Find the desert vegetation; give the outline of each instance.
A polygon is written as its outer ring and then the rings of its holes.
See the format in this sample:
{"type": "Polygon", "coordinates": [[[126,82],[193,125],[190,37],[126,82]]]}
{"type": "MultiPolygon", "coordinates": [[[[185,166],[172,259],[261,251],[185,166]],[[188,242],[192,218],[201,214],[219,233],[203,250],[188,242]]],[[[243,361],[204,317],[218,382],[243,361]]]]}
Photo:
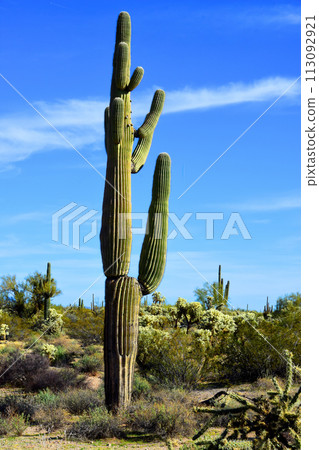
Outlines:
{"type": "Polygon", "coordinates": [[[145,299],[140,306],[137,363],[135,369],[131,405],[115,412],[108,411],[105,406],[103,366],[103,341],[104,307],[86,308],[82,302],[66,307],[51,304],[45,320],[45,297],[31,276],[21,283],[13,276],[4,276],[0,288],[0,326],[2,331],[0,345],[0,432],[4,441],[13,435],[21,443],[31,435],[59,441],[64,446],[79,442],[89,446],[89,442],[110,442],[114,445],[140,446],[140,448],[240,448],[299,448],[300,392],[300,328],[301,298],[299,292],[278,298],[273,310],[266,303],[262,311],[232,309],[225,300],[222,305],[210,296],[210,286],[218,287],[219,281],[195,290],[195,301],[178,298],[173,305],[167,304],[164,296],[158,292],[153,293],[150,305],[145,299]]]}

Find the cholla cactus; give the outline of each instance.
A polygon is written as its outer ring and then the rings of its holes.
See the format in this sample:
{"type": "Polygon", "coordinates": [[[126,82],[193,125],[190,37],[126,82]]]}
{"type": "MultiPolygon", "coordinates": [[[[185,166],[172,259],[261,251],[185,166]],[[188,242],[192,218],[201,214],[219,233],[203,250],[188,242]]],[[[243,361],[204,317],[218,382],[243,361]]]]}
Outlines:
{"type": "Polygon", "coordinates": [[[186,323],[187,334],[191,326],[199,322],[204,312],[201,303],[197,302],[192,302],[188,303],[186,299],[178,298],[177,303],[176,301],[177,315],[178,319],[183,319],[186,323]]]}
{"type": "Polygon", "coordinates": [[[216,440],[196,441],[199,448],[208,449],[247,448],[270,450],[281,449],[301,449],[300,426],[300,402],[301,386],[294,394],[290,394],[294,372],[299,373],[299,369],[295,368],[292,362],[292,352],[285,351],[287,361],[287,373],[284,387],[280,386],[277,380],[273,379],[275,391],[269,392],[267,397],[262,396],[250,399],[236,393],[221,391],[212,398],[213,407],[196,408],[196,412],[210,413],[214,417],[193,437],[195,441],[209,429],[215,416],[231,414],[231,418],[222,434],[216,440]],[[227,408],[227,399],[231,399],[238,403],[237,407],[227,408]],[[249,438],[253,432],[255,439],[249,438]]]}
{"type": "Polygon", "coordinates": [[[61,333],[63,326],[63,318],[62,320],[63,315],[59,313],[54,309],[50,308],[48,312],[48,319],[42,322],[41,327],[47,334],[58,335],[61,333]]]}
{"type": "Polygon", "coordinates": [[[105,111],[105,142],[107,154],[107,167],[100,238],[104,273],[107,278],[105,286],[105,331],[104,342],[106,407],[114,409],[127,406],[130,401],[137,348],[139,303],[142,296],[154,292],[161,280],[165,269],[168,226],[168,201],[170,189],[170,156],[165,153],[160,154],[157,159],[153,180],[152,199],[148,215],[148,232],[145,236],[141,252],[138,280],[127,276],[129,269],[132,237],[131,228],[131,174],[138,173],[145,163],[151,144],[154,131],[164,104],[165,93],[161,89],[155,92],[150,111],[146,116],[144,123],[136,131],[131,120],[131,107],[130,92],[138,86],[144,74],[142,67],[137,67],[130,77],[131,20],[128,12],[122,12],[118,17],[111,89],[110,104],[105,111]],[[138,142],[133,152],[134,138],[138,138],[138,142]]]}
{"type": "Polygon", "coordinates": [[[6,324],[1,324],[0,329],[0,336],[1,340],[7,340],[9,335],[9,326],[6,324]]]}
{"type": "Polygon", "coordinates": [[[164,296],[159,292],[157,291],[152,294],[152,298],[153,304],[157,304],[160,305],[165,304],[165,300],[166,300],[165,296],[164,296]]]}
{"type": "Polygon", "coordinates": [[[203,328],[211,331],[213,335],[224,332],[231,333],[236,331],[236,324],[234,318],[231,316],[215,309],[211,307],[211,309],[205,311],[202,316],[200,324],[201,328],[203,328]]]}
{"type": "Polygon", "coordinates": [[[43,356],[47,356],[50,361],[54,361],[57,351],[57,349],[54,345],[46,343],[45,342],[42,346],[40,351],[43,356]]]}

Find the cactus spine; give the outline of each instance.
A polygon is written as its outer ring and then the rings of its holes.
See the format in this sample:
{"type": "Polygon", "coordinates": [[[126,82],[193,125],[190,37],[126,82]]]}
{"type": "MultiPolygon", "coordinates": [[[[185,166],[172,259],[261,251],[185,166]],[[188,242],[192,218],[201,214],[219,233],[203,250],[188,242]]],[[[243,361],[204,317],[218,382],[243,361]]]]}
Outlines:
{"type": "Polygon", "coordinates": [[[164,105],[165,92],[159,89],[155,92],[150,110],[140,128],[135,130],[131,121],[131,107],[130,92],[137,87],[145,73],[141,67],[137,67],[130,78],[131,21],[128,12],[122,12],[118,17],[112,76],[110,105],[105,109],[105,142],[107,154],[107,168],[102,213],[102,224],[100,238],[104,273],[107,277],[105,285],[105,315],[104,346],[106,407],[114,409],[127,406],[130,401],[137,347],[139,305],[142,296],[154,291],[161,281],[165,269],[168,222],[168,202],[170,187],[170,156],[165,153],[160,154],[156,163],[153,182],[152,199],[148,214],[148,232],[145,236],[140,257],[138,280],[127,276],[129,270],[132,235],[131,234],[131,173],[139,172],[146,160],[151,144],[154,130],[164,105]],[[134,138],[139,139],[133,152],[134,138]]]}

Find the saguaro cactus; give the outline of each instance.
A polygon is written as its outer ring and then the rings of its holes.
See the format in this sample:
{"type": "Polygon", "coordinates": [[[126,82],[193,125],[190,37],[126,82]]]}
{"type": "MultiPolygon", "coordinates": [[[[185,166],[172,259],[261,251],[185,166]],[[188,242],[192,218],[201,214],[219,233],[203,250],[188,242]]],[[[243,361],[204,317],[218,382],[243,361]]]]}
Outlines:
{"type": "Polygon", "coordinates": [[[138,173],[145,163],[151,145],[153,134],[164,104],[165,93],[161,89],[155,92],[150,110],[141,126],[135,131],[131,121],[131,107],[130,92],[137,87],[141,80],[144,72],[142,67],[137,67],[130,77],[130,59],[131,21],[128,12],[120,12],[117,24],[115,50],[113,60],[113,73],[111,87],[110,105],[105,109],[105,142],[107,154],[107,165],[100,239],[104,273],[107,277],[105,285],[105,315],[104,346],[106,407],[114,409],[127,406],[130,401],[137,347],[139,306],[141,297],[155,291],[161,280],[165,269],[168,223],[168,202],[170,187],[170,156],[164,152],[158,156],[153,179],[152,199],[148,214],[147,232],[144,239],[140,258],[138,279],[128,277],[132,237],[131,232],[131,173],[138,173]],[[133,152],[134,138],[139,139],[133,152]]]}
{"type": "Polygon", "coordinates": [[[228,301],[229,291],[230,282],[228,281],[226,284],[225,291],[224,288],[224,281],[222,277],[221,279],[221,265],[219,265],[218,276],[218,281],[217,288],[218,294],[216,291],[216,293],[219,297],[220,303],[226,303],[226,305],[228,301]]]}
{"type": "Polygon", "coordinates": [[[49,316],[50,301],[51,295],[51,265],[49,261],[47,264],[47,272],[45,282],[43,283],[44,297],[44,320],[47,320],[49,316]]]}

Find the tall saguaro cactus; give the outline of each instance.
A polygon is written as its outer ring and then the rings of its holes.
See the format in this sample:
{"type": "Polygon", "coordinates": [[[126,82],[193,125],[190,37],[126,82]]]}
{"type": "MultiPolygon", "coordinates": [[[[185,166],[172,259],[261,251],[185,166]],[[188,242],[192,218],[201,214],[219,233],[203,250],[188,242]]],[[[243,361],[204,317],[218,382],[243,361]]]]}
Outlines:
{"type": "Polygon", "coordinates": [[[142,79],[144,71],[142,67],[137,67],[130,77],[130,59],[131,21],[128,12],[121,12],[118,18],[113,63],[113,73],[111,87],[110,105],[105,109],[105,142],[107,154],[107,165],[100,239],[104,273],[107,278],[105,284],[105,315],[104,346],[106,407],[114,409],[127,406],[130,401],[137,349],[139,304],[142,296],[154,292],[161,280],[165,269],[168,225],[168,202],[170,187],[170,156],[164,152],[158,156],[153,179],[152,199],[148,214],[147,232],[144,239],[140,259],[138,280],[128,276],[130,261],[132,235],[131,230],[131,174],[138,173],[145,163],[151,145],[153,134],[164,104],[165,93],[161,89],[155,92],[150,110],[141,126],[136,131],[131,121],[131,107],[130,92],[137,87],[142,79]],[[133,152],[134,138],[139,139],[133,152]]]}

